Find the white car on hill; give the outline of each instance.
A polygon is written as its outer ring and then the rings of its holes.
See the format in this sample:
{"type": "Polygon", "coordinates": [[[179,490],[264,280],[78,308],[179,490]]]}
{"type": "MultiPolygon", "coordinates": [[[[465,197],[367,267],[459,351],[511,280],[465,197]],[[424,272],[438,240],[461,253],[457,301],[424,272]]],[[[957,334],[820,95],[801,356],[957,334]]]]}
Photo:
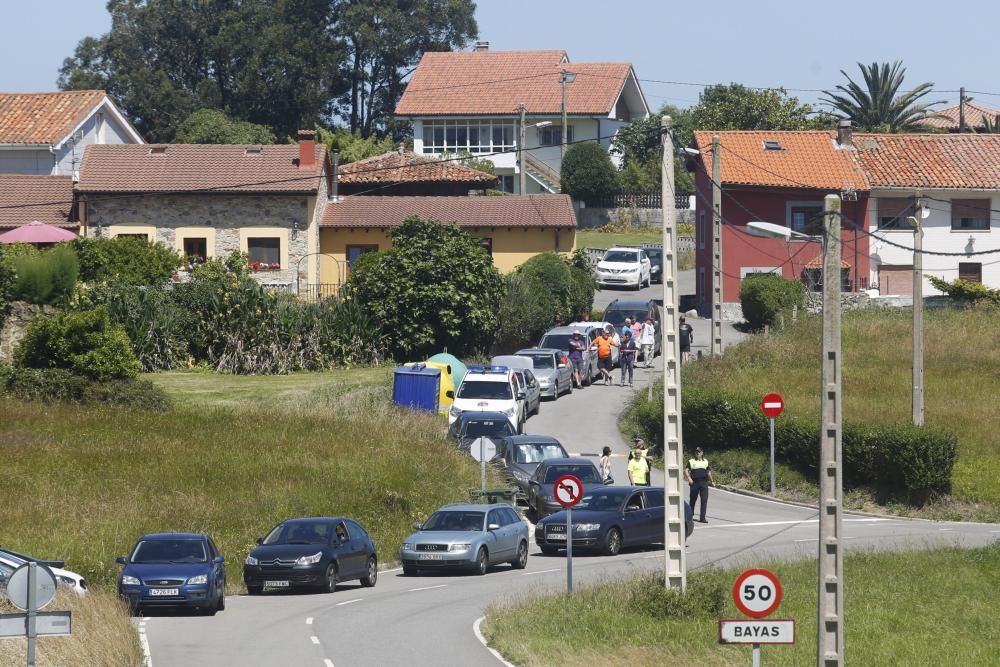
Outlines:
{"type": "Polygon", "coordinates": [[[526,418],[523,406],[527,396],[520,388],[513,369],[503,366],[469,366],[466,374],[456,393],[449,415],[449,427],[462,412],[480,412],[487,411],[504,413],[517,433],[521,433],[523,424],[526,418]]]}
{"type": "Polygon", "coordinates": [[[650,284],[651,278],[651,262],[643,249],[631,247],[614,247],[607,250],[603,258],[599,261],[595,270],[595,277],[599,286],[608,286],[631,287],[637,289],[650,284]]]}

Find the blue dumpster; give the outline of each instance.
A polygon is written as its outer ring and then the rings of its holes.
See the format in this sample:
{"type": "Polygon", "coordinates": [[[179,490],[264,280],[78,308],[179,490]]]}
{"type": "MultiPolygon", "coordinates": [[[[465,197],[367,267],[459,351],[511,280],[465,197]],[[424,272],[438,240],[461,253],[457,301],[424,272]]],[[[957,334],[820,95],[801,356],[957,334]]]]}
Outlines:
{"type": "Polygon", "coordinates": [[[411,366],[396,367],[394,375],[393,392],[393,400],[395,405],[434,413],[438,412],[441,376],[441,372],[439,368],[428,367],[421,363],[411,366]]]}

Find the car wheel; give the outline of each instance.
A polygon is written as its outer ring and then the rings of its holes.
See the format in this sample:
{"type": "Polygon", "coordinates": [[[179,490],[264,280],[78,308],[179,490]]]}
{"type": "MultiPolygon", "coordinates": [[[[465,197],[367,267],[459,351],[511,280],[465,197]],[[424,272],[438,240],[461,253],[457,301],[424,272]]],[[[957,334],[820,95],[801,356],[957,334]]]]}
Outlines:
{"type": "Polygon", "coordinates": [[[542,553],[546,555],[554,555],[558,554],[559,548],[552,546],[541,546],[540,548],[542,553]]]}
{"type": "Polygon", "coordinates": [[[414,565],[403,564],[402,571],[404,576],[417,576],[418,572],[417,567],[414,565]]]}
{"type": "Polygon", "coordinates": [[[377,561],[375,556],[371,556],[368,561],[367,573],[365,577],[361,578],[361,584],[365,587],[373,587],[376,585],[378,574],[377,561]]]}
{"type": "Polygon", "coordinates": [[[247,585],[247,589],[248,595],[254,596],[262,594],[263,590],[263,587],[258,585],[247,585]]]}
{"type": "Polygon", "coordinates": [[[515,559],[510,562],[513,569],[523,569],[526,567],[528,558],[528,546],[525,541],[521,541],[518,547],[515,559]]]}
{"type": "Polygon", "coordinates": [[[216,611],[224,611],[226,603],[225,600],[225,586],[223,586],[219,593],[219,594],[216,606],[216,611]]]}
{"type": "Polygon", "coordinates": [[[323,587],[325,592],[332,593],[335,591],[337,583],[337,568],[334,563],[330,563],[326,571],[325,580],[323,587]]]}
{"type": "Polygon", "coordinates": [[[693,517],[686,519],[685,524],[685,537],[688,538],[691,536],[694,531],[694,522],[693,517]]]}
{"type": "Polygon", "coordinates": [[[476,559],[474,566],[474,573],[480,576],[485,575],[488,569],[489,563],[488,553],[485,547],[480,547],[476,559]]]}
{"type": "Polygon", "coordinates": [[[586,387],[591,385],[593,379],[592,370],[592,366],[588,363],[584,374],[582,378],[582,385],[586,387]]]}
{"type": "Polygon", "coordinates": [[[617,555],[620,551],[622,546],[622,536],[621,531],[617,528],[611,528],[605,536],[604,554],[611,556],[617,555]]]}
{"type": "Polygon", "coordinates": [[[569,382],[565,393],[569,395],[573,394],[573,382],[572,377],[569,382]]]}
{"type": "Polygon", "coordinates": [[[211,603],[202,609],[203,613],[208,616],[215,616],[218,610],[217,603],[211,603]]]}

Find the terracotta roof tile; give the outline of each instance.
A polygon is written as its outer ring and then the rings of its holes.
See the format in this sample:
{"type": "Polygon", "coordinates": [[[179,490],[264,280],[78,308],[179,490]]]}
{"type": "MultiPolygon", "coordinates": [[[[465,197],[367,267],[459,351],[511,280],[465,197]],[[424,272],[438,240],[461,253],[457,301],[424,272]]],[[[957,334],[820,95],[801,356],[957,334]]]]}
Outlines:
{"type": "Polygon", "coordinates": [[[107,96],[104,90],[85,90],[43,93],[0,93],[0,144],[46,144],[50,145],[59,143],[107,96]]]}
{"type": "MultiPolygon", "coordinates": [[[[967,128],[973,128],[982,126],[984,116],[993,122],[1000,113],[1000,109],[995,109],[967,102],[965,111],[967,128]]],[[[960,111],[959,104],[936,111],[945,118],[928,118],[920,124],[929,127],[958,130],[960,111]]]]}
{"type": "Polygon", "coordinates": [[[1000,190],[1000,134],[855,134],[854,138],[859,164],[865,172],[873,188],[940,189],[1000,190]]]}
{"type": "Polygon", "coordinates": [[[486,187],[496,184],[496,176],[465,166],[457,162],[447,162],[434,157],[421,155],[407,151],[393,151],[388,153],[361,160],[341,166],[338,170],[338,181],[344,184],[367,184],[437,182],[466,183],[486,187]]]}
{"type": "Polygon", "coordinates": [[[235,145],[169,144],[165,145],[88,145],[84,153],[77,190],[81,192],[180,192],[196,190],[209,190],[217,192],[260,192],[315,193],[319,186],[319,180],[326,158],[326,145],[316,144],[314,166],[304,169],[298,167],[299,148],[297,144],[255,146],[235,145]]]}
{"type": "Polygon", "coordinates": [[[0,228],[14,228],[36,220],[51,225],[75,229],[79,223],[69,221],[73,200],[73,184],[71,176],[48,176],[0,174],[0,228]]]}
{"type": "Polygon", "coordinates": [[[326,204],[321,223],[321,227],[392,227],[400,224],[411,215],[466,227],[576,227],[576,218],[569,195],[509,195],[498,196],[348,196],[342,202],[326,204]]]}
{"type": "Polygon", "coordinates": [[[825,131],[701,131],[695,133],[695,144],[701,152],[700,158],[708,174],[712,174],[712,135],[718,133],[721,143],[721,179],[724,184],[833,190],[855,189],[861,191],[869,190],[863,174],[854,161],[853,151],[838,148],[835,139],[836,134],[825,131]],[[767,150],[764,142],[777,142],[778,150],[767,150]]]}
{"type": "MultiPolygon", "coordinates": [[[[822,255],[819,255],[809,260],[803,267],[807,269],[823,269],[824,259],[822,255]]],[[[851,268],[851,264],[847,261],[841,258],[841,269],[847,269],[851,268]]]]}
{"type": "Polygon", "coordinates": [[[611,112],[632,69],[630,63],[569,63],[565,51],[475,51],[471,52],[429,52],[424,54],[396,108],[396,116],[471,115],[513,115],[522,102],[531,114],[555,114],[561,111],[562,88],[559,72],[564,69],[577,74],[576,80],[567,86],[567,108],[569,114],[604,115],[611,112]]]}

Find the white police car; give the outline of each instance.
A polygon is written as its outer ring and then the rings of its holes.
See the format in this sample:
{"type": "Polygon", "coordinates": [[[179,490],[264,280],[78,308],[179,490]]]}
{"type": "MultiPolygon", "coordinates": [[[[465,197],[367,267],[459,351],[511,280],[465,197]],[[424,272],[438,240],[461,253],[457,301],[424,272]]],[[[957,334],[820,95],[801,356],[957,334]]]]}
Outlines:
{"type": "Polygon", "coordinates": [[[449,425],[451,425],[462,412],[475,412],[490,411],[504,413],[517,433],[521,433],[523,424],[526,417],[522,412],[525,396],[523,392],[519,391],[513,370],[505,366],[473,366],[468,367],[466,375],[456,393],[452,406],[449,411],[449,425]]]}

